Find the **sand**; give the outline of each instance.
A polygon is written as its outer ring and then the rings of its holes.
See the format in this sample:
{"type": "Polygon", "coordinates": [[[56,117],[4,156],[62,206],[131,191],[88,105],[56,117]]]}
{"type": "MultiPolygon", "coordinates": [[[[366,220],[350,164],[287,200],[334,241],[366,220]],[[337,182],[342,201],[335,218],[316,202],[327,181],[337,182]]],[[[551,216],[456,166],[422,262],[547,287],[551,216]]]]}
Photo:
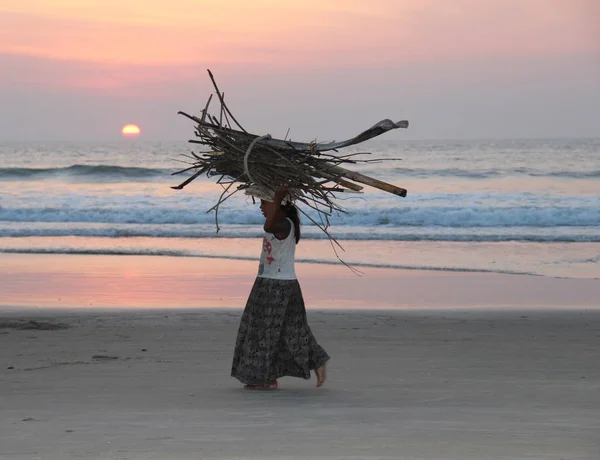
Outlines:
{"type": "Polygon", "coordinates": [[[5,309],[0,316],[0,439],[0,459],[66,460],[71,459],[440,459],[590,459],[600,459],[600,366],[597,355],[600,342],[600,309],[569,308],[503,309],[499,308],[375,310],[309,310],[309,321],[318,340],[332,356],[326,387],[315,389],[315,380],[280,379],[280,390],[269,392],[247,391],[229,375],[231,355],[241,309],[234,309],[5,309]]]}
{"type": "Polygon", "coordinates": [[[359,278],[340,266],[297,264],[297,270],[307,303],[309,321],[319,341],[332,357],[326,387],[317,389],[314,382],[284,377],[276,392],[250,392],[229,375],[234,342],[243,305],[254,280],[256,262],[234,260],[140,256],[5,254],[0,258],[0,460],[64,460],[77,459],[166,460],[211,459],[528,459],[600,459],[600,361],[600,280],[478,273],[415,271],[367,268],[359,278]]]}

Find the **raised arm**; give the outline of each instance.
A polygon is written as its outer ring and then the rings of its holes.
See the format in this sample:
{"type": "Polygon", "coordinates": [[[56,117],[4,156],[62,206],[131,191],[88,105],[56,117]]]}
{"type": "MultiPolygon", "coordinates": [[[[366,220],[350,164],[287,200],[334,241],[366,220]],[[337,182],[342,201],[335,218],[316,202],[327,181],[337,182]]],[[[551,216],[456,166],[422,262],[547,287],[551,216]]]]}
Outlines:
{"type": "Polygon", "coordinates": [[[291,229],[291,225],[288,219],[285,218],[285,214],[281,208],[281,204],[287,193],[287,188],[283,187],[276,191],[273,202],[266,206],[265,207],[265,211],[266,219],[264,225],[264,230],[269,233],[275,234],[280,239],[285,239],[289,234],[291,229]]]}

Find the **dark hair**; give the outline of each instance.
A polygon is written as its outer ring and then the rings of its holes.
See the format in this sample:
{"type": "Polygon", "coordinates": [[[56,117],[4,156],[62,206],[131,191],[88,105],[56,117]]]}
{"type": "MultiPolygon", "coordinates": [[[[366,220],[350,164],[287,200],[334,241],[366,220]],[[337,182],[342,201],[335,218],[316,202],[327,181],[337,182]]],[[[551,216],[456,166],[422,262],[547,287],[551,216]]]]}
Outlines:
{"type": "Polygon", "coordinates": [[[298,244],[301,236],[300,225],[300,221],[298,213],[298,210],[294,204],[290,203],[291,204],[282,205],[281,208],[289,219],[291,219],[294,224],[296,244],[298,244]]]}

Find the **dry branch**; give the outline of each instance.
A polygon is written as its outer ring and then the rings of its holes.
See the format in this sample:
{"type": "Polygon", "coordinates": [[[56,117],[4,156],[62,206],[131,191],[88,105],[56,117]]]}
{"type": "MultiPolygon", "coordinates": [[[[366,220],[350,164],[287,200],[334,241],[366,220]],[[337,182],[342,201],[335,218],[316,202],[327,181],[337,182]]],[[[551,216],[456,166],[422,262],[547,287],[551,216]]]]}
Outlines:
{"type": "Polygon", "coordinates": [[[205,174],[209,177],[217,176],[230,179],[218,202],[211,210],[215,210],[218,230],[218,206],[233,194],[252,185],[258,185],[272,190],[281,185],[287,186],[294,201],[302,203],[318,212],[323,225],[311,219],[329,238],[333,239],[327,230],[331,213],[345,211],[335,201],[335,193],[361,193],[363,187],[357,183],[374,187],[399,196],[406,196],[406,190],[360,173],[346,169],[342,165],[375,162],[379,159],[362,160],[358,157],[369,153],[337,155],[339,149],[360,143],[394,129],[408,127],[408,121],[394,122],[388,119],[383,120],[354,137],[340,142],[321,143],[313,142],[307,143],[273,138],[269,135],[260,136],[247,132],[233,115],[224,100],[224,93],[220,91],[210,70],[209,75],[219,102],[218,118],[208,113],[213,94],[211,94],[200,117],[181,112],[177,112],[195,122],[195,138],[188,142],[208,147],[201,152],[193,153],[191,157],[186,155],[188,167],[173,174],[194,171],[192,175],[173,189],[182,189],[200,175],[205,174]],[[233,191],[229,191],[237,182],[237,186],[233,191]]]}

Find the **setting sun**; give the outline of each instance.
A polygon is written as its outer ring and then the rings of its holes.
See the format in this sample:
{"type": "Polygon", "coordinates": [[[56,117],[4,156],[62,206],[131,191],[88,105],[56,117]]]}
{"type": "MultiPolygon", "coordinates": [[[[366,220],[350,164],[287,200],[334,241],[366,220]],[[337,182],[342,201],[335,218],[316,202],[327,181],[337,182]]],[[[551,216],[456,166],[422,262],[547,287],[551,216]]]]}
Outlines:
{"type": "Polygon", "coordinates": [[[133,124],[126,124],[122,129],[122,135],[126,137],[134,137],[138,136],[141,132],[140,128],[137,125],[133,124]]]}

